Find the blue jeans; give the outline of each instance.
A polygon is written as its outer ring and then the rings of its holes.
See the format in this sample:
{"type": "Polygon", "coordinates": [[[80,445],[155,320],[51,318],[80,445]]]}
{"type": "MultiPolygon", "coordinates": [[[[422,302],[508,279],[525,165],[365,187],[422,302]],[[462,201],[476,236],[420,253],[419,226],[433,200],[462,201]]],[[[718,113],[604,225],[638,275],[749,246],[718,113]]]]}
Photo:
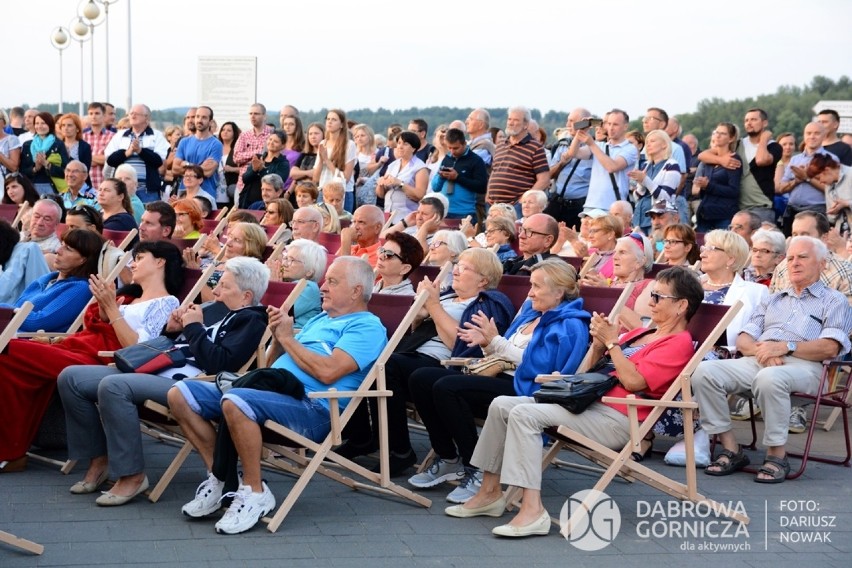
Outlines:
{"type": "Polygon", "coordinates": [[[147,203],[160,200],[160,194],[159,190],[138,189],[136,193],[137,196],[143,203],[147,203]]]}
{"type": "Polygon", "coordinates": [[[192,410],[207,420],[220,419],[222,415],[221,404],[222,400],[230,400],[251,420],[261,425],[267,420],[273,420],[314,441],[321,442],[330,432],[330,417],[328,409],[319,402],[306,397],[300,400],[270,391],[240,388],[233,388],[223,397],[214,383],[190,380],[180,382],[176,385],[192,410]]]}

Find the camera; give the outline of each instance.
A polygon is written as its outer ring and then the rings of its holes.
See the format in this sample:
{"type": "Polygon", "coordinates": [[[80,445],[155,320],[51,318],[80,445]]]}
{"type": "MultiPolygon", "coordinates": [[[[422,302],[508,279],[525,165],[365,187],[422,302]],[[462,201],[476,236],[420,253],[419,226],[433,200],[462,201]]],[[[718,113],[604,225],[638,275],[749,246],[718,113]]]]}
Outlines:
{"type": "Polygon", "coordinates": [[[573,128],[576,130],[581,130],[586,129],[590,127],[597,127],[602,125],[602,119],[594,118],[588,118],[573,123],[573,128]]]}
{"type": "Polygon", "coordinates": [[[447,172],[452,170],[454,168],[447,166],[441,166],[440,168],[440,172],[441,171],[447,172]]]}

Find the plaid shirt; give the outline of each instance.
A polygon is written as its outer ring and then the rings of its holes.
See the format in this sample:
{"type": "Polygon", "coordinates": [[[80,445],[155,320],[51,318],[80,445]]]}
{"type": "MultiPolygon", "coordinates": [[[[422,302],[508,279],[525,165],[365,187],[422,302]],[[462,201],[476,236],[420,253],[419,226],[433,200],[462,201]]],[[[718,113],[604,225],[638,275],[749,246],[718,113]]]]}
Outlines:
{"type": "MultiPolygon", "coordinates": [[[[91,146],[93,158],[96,155],[103,155],[107,145],[115,133],[105,128],[100,133],[96,133],[91,130],[83,131],[82,136],[83,140],[91,146]]],[[[93,189],[97,189],[103,180],[103,166],[95,165],[93,163],[90,168],[89,175],[93,189]]]]}
{"type": "Polygon", "coordinates": [[[253,156],[264,152],[266,148],[266,140],[273,131],[271,126],[265,125],[260,134],[256,134],[252,128],[241,133],[236,143],[233,155],[235,163],[240,166],[237,188],[240,191],[244,186],[243,179],[243,175],[247,170],[253,156]]]}
{"type": "MultiPolygon", "coordinates": [[[[852,264],[842,259],[831,251],[826,261],[825,269],[821,272],[821,280],[826,286],[843,293],[850,305],[852,305],[852,264]]],[[[787,267],[787,260],[786,258],[775,268],[770,287],[770,293],[774,293],[790,287],[789,277],[787,267]]]]}

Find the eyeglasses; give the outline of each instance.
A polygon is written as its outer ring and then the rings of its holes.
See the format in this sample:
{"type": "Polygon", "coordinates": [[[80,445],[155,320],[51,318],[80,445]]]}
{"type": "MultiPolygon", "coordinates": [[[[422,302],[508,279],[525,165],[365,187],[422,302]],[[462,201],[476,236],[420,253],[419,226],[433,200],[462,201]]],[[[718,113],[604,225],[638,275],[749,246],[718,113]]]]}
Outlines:
{"type": "Polygon", "coordinates": [[[176,212],[176,214],[178,217],[187,216],[190,214],[187,212],[179,211],[181,212],[176,212]]]}
{"type": "Polygon", "coordinates": [[[470,272],[478,274],[480,273],[474,268],[465,264],[457,263],[453,268],[453,272],[461,275],[466,272],[470,272]]]}
{"type": "Polygon", "coordinates": [[[377,249],[377,255],[381,257],[384,260],[395,258],[398,258],[401,262],[402,259],[400,255],[388,249],[382,248],[377,249]]]}
{"type": "Polygon", "coordinates": [[[78,169],[70,169],[66,168],[65,171],[66,175],[67,173],[76,174],[85,174],[86,172],[82,170],[78,169]]]}
{"type": "Polygon", "coordinates": [[[199,176],[198,176],[194,174],[184,174],[184,179],[188,178],[195,179],[199,179],[199,176]]]}
{"type": "Polygon", "coordinates": [[[655,291],[651,291],[649,295],[651,300],[656,304],[660,302],[661,299],[665,299],[680,300],[684,298],[671,295],[661,294],[655,291]]]}
{"type": "Polygon", "coordinates": [[[294,263],[299,263],[303,264],[305,263],[301,260],[288,255],[282,255],[281,262],[282,266],[289,266],[293,264],[294,263]]]}
{"type": "Polygon", "coordinates": [[[547,233],[541,232],[530,229],[526,227],[522,227],[519,231],[519,235],[525,238],[529,238],[533,235],[538,235],[544,237],[551,236],[547,233]]]}
{"type": "Polygon", "coordinates": [[[95,223],[95,216],[100,214],[95,209],[89,206],[82,204],[77,204],[70,210],[74,212],[79,212],[81,216],[85,218],[87,223],[94,225],[95,223]]]}
{"type": "Polygon", "coordinates": [[[768,249],[760,248],[753,247],[751,250],[752,254],[781,254],[768,249]]]}
{"type": "Polygon", "coordinates": [[[317,221],[313,219],[295,219],[292,221],[294,225],[295,224],[318,223],[317,222],[317,221]]]}
{"type": "Polygon", "coordinates": [[[17,172],[12,172],[14,173],[10,173],[6,174],[4,180],[7,181],[11,179],[15,179],[18,178],[23,177],[23,175],[17,172]]]}
{"type": "Polygon", "coordinates": [[[664,246],[673,246],[677,244],[682,244],[686,241],[674,239],[665,239],[661,242],[663,242],[664,246]]]}
{"type": "Polygon", "coordinates": [[[501,229],[491,228],[493,229],[486,229],[484,232],[484,234],[489,235],[496,232],[501,232],[501,229]]]}
{"type": "Polygon", "coordinates": [[[447,242],[438,240],[432,241],[429,247],[431,249],[436,249],[442,246],[447,244],[447,242]]]}
{"type": "Polygon", "coordinates": [[[700,252],[710,252],[719,251],[724,253],[726,252],[723,248],[713,245],[705,245],[700,247],[700,252]]]}
{"type": "Polygon", "coordinates": [[[656,116],[650,115],[648,115],[643,118],[643,122],[647,120],[654,120],[659,122],[663,122],[662,118],[656,116]]]}

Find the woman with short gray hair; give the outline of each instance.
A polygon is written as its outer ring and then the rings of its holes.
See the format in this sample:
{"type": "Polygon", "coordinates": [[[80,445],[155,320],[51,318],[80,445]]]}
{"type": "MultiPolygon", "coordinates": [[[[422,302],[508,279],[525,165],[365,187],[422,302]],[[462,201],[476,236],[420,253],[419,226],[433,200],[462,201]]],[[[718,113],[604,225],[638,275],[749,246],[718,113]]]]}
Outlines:
{"type": "Polygon", "coordinates": [[[753,282],[769,286],[776,267],[783,259],[786,253],[786,239],[781,231],[761,229],[752,234],[751,261],[750,265],[743,270],[743,279],[748,282],[753,282]]]}
{"type": "Polygon", "coordinates": [[[327,252],[325,248],[317,243],[306,239],[296,239],[290,243],[278,259],[266,261],[272,273],[271,280],[278,281],[293,282],[305,278],[308,284],[297,299],[293,307],[294,311],[294,324],[295,328],[301,328],[313,317],[321,312],[321,301],[318,283],[325,274],[327,259],[327,252]]]}

